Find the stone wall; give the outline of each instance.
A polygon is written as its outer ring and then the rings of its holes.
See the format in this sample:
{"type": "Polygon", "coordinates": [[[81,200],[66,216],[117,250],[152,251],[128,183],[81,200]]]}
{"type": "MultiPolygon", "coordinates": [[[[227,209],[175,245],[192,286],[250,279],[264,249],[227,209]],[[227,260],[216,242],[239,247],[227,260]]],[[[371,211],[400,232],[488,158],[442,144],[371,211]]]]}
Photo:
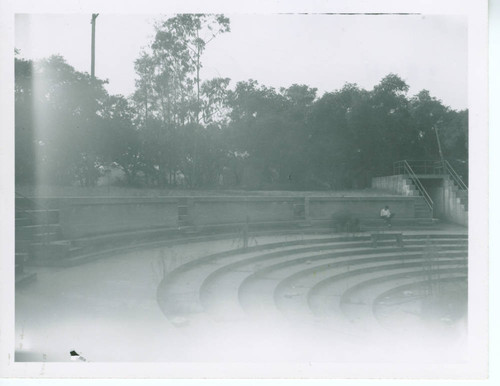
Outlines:
{"type": "Polygon", "coordinates": [[[192,215],[191,217],[193,225],[221,224],[245,222],[247,218],[249,222],[291,221],[294,220],[294,203],[298,203],[303,202],[304,198],[300,198],[254,197],[198,197],[192,200],[192,215]]]}
{"type": "Polygon", "coordinates": [[[50,205],[60,209],[60,225],[65,239],[73,239],[109,233],[166,228],[171,229],[186,226],[197,226],[242,224],[248,220],[251,224],[280,224],[298,222],[321,222],[331,220],[333,215],[346,212],[360,219],[377,219],[383,206],[388,205],[398,218],[415,218],[415,197],[392,197],[387,197],[182,197],[148,198],[75,198],[51,199],[50,205]]]}
{"type": "Polygon", "coordinates": [[[443,184],[442,190],[443,200],[443,214],[446,219],[457,224],[468,226],[468,212],[465,207],[462,203],[458,193],[459,190],[455,184],[449,179],[444,179],[443,184]]]}
{"type": "Polygon", "coordinates": [[[132,199],[110,198],[67,198],[59,200],[59,218],[64,239],[71,239],[108,233],[141,230],[165,227],[176,227],[178,222],[178,205],[176,199],[136,198],[132,199]]]}

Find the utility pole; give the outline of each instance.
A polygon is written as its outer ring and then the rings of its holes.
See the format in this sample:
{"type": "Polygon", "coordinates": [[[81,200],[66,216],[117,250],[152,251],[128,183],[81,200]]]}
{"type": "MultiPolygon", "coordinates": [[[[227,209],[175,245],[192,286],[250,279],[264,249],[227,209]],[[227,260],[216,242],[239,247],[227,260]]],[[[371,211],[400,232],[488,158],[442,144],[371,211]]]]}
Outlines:
{"type": "Polygon", "coordinates": [[[443,161],[444,159],[442,152],[440,141],[438,133],[438,129],[436,125],[434,128],[436,135],[438,147],[439,154],[440,156],[440,160],[443,161]]]}
{"type": "Polygon", "coordinates": [[[95,78],[95,32],[96,18],[97,18],[99,14],[92,14],[91,24],[92,24],[91,46],[91,79],[94,80],[95,78]]]}
{"type": "Polygon", "coordinates": [[[437,140],[438,148],[440,159],[440,172],[443,173],[445,172],[445,164],[443,155],[440,141],[438,132],[438,128],[439,127],[435,126],[433,127],[436,135],[437,140]]]}

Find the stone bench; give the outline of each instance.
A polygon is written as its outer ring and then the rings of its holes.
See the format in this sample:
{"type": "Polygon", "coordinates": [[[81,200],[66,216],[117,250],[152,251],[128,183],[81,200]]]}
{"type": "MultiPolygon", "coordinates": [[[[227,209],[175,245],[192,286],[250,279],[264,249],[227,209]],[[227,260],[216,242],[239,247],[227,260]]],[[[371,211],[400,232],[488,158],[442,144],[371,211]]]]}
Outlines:
{"type": "Polygon", "coordinates": [[[371,238],[373,247],[377,249],[377,244],[379,240],[386,240],[395,239],[397,246],[401,247],[405,246],[403,244],[402,233],[400,232],[392,232],[390,233],[371,233],[371,238]]]}

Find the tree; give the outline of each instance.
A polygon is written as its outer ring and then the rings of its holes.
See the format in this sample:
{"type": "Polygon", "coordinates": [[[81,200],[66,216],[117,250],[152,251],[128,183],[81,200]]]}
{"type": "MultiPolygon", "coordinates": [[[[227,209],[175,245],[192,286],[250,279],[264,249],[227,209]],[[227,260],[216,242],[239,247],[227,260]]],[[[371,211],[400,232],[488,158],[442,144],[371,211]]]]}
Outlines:
{"type": "MultiPolygon", "coordinates": [[[[247,82],[239,82],[234,91],[229,92],[229,102],[231,109],[229,126],[227,132],[232,141],[232,149],[231,154],[245,154],[245,163],[258,171],[261,177],[259,184],[263,187],[274,185],[289,188],[293,186],[297,187],[304,184],[306,177],[306,165],[303,148],[306,138],[306,124],[308,113],[316,94],[316,90],[305,86],[294,85],[287,89],[281,89],[279,93],[273,88],[261,86],[255,81],[251,80],[247,82]]],[[[237,157],[232,157],[235,167],[239,167],[241,159],[237,157]]]]}
{"type": "Polygon", "coordinates": [[[127,100],[121,96],[108,96],[102,109],[102,118],[103,120],[99,143],[99,155],[102,161],[108,163],[116,163],[124,171],[128,185],[133,185],[137,184],[137,173],[145,169],[145,161],[141,151],[139,134],[134,125],[134,111],[127,100]]]}
{"type": "Polygon", "coordinates": [[[229,80],[217,79],[202,85],[200,80],[201,58],[207,44],[218,35],[229,31],[229,20],[222,15],[180,14],[156,24],[156,34],[149,53],[143,53],[136,63],[136,70],[138,77],[134,99],[141,117],[140,121],[141,131],[149,131],[148,122],[152,119],[159,123],[155,128],[155,155],[152,159],[153,165],[158,167],[160,184],[175,183],[175,177],[179,168],[183,168],[183,173],[192,187],[200,185],[200,172],[201,162],[198,155],[204,145],[200,141],[203,136],[200,131],[217,120],[223,120],[223,112],[216,113],[217,107],[221,107],[229,80]],[[201,112],[204,120],[201,122],[201,112]]]}
{"type": "Polygon", "coordinates": [[[207,45],[219,35],[230,31],[230,20],[222,14],[180,14],[165,21],[162,26],[167,33],[178,37],[189,51],[191,58],[191,63],[195,70],[196,98],[195,112],[196,122],[199,123],[200,119],[201,106],[200,71],[202,67],[201,57],[207,45]]]}
{"type": "Polygon", "coordinates": [[[16,183],[32,183],[36,180],[35,159],[35,149],[37,146],[34,130],[33,119],[34,115],[33,108],[33,62],[16,57],[15,60],[15,166],[16,164],[15,173],[16,183]]]}
{"type": "Polygon", "coordinates": [[[91,81],[89,75],[76,71],[60,56],[54,56],[34,63],[16,58],[16,142],[18,165],[18,177],[41,183],[72,183],[76,178],[86,185],[95,184],[98,160],[95,150],[98,144],[98,133],[101,119],[98,114],[107,94],[103,87],[104,82],[99,80],[91,81]],[[28,150],[32,155],[28,155],[28,150]]]}

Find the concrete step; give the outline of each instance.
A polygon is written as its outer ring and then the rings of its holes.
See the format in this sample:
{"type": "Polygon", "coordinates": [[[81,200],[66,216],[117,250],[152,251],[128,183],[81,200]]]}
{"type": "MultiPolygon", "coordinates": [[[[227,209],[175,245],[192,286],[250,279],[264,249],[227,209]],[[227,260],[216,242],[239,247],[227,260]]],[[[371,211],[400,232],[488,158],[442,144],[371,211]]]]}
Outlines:
{"type": "Polygon", "coordinates": [[[72,246],[98,249],[104,245],[106,248],[116,246],[131,244],[138,242],[152,240],[158,240],[171,238],[172,236],[180,234],[179,228],[154,228],[152,229],[148,229],[129,232],[124,232],[110,233],[97,236],[85,237],[72,240],[72,246]]]}
{"type": "Polygon", "coordinates": [[[31,273],[21,272],[23,273],[16,274],[15,277],[15,284],[16,288],[26,285],[36,280],[37,276],[37,274],[33,272],[31,273]]]}
{"type": "MultiPolygon", "coordinates": [[[[287,276],[291,272],[300,271],[306,268],[311,268],[316,262],[335,261],[344,261],[344,265],[352,265],[355,260],[364,256],[368,264],[379,263],[379,259],[384,258],[385,254],[392,254],[398,262],[403,254],[417,255],[420,261],[423,251],[422,246],[423,240],[414,239],[409,241],[407,246],[402,250],[387,247],[391,243],[385,243],[386,249],[373,250],[368,243],[335,243],[313,247],[280,250],[273,252],[250,256],[236,255],[223,260],[219,259],[210,265],[202,264],[198,267],[192,264],[191,273],[184,271],[180,272],[181,277],[178,285],[186,286],[186,283],[199,283],[199,279],[203,281],[199,290],[201,300],[206,308],[221,310],[228,305],[225,298],[219,307],[213,306],[218,300],[213,298],[231,292],[235,294],[244,279],[259,276],[264,281],[257,283],[258,288],[270,283],[271,277],[279,281],[281,276],[287,276]],[[410,244],[419,245],[420,248],[411,247],[410,244]],[[331,252],[321,253],[326,251],[331,248],[331,252]],[[356,250],[349,248],[362,248],[356,250]]],[[[448,252],[454,256],[459,253],[461,257],[466,250],[464,246],[456,246],[453,240],[447,243],[442,240],[447,250],[454,250],[459,252],[448,252]]],[[[187,286],[183,292],[178,287],[175,292],[189,293],[187,286]]],[[[231,296],[233,307],[237,302],[236,296],[231,296]]],[[[314,267],[314,274],[318,273],[314,267]]],[[[439,256],[445,256],[442,252],[439,256]]]]}
{"type": "Polygon", "coordinates": [[[429,211],[420,211],[415,213],[415,218],[420,218],[418,219],[427,218],[432,218],[432,213],[429,211]]]}
{"type": "MultiPolygon", "coordinates": [[[[335,297],[340,296],[345,289],[358,283],[364,280],[376,277],[383,277],[389,273],[392,269],[398,269],[402,271],[409,271],[420,268],[422,257],[407,257],[403,261],[393,258],[389,254],[365,263],[362,259],[347,266],[342,263],[318,266],[318,269],[311,268],[301,271],[299,270],[294,274],[288,276],[275,288],[274,295],[276,306],[285,311],[289,308],[293,309],[299,306],[304,310],[309,307],[307,298],[309,297],[309,303],[314,303],[314,297],[329,297],[332,302],[335,297]],[[297,297],[292,298],[284,295],[294,293],[297,297]],[[337,286],[337,292],[333,291],[337,286]],[[309,290],[316,287],[313,291],[309,290]],[[322,291],[324,295],[320,295],[322,291]]],[[[461,254],[454,254],[449,257],[444,257],[438,261],[439,265],[450,266],[461,266],[461,254]]]]}
{"type": "Polygon", "coordinates": [[[79,247],[71,246],[69,249],[69,258],[75,257],[80,255],[85,252],[85,248],[83,247],[79,247]]]}
{"type": "MultiPolygon", "coordinates": [[[[428,216],[429,217],[415,218],[417,217],[409,218],[398,218],[396,217],[391,220],[392,226],[416,226],[416,227],[424,225],[434,225],[436,223],[432,217],[428,216]]],[[[360,219],[360,223],[362,228],[367,227],[381,227],[386,226],[384,220],[377,218],[373,219],[360,219]]]]}
{"type": "Polygon", "coordinates": [[[24,252],[20,252],[16,251],[15,254],[15,259],[16,263],[23,264],[27,261],[29,257],[28,253],[24,252]]]}
{"type": "Polygon", "coordinates": [[[32,200],[32,199],[21,197],[15,197],[15,206],[16,208],[25,209],[33,209],[36,205],[35,201],[32,200]]]}
{"type": "Polygon", "coordinates": [[[16,239],[15,242],[15,249],[16,253],[25,253],[29,252],[29,247],[31,242],[28,240],[20,240],[16,239]]]}
{"type": "Polygon", "coordinates": [[[17,227],[28,226],[33,224],[33,222],[30,218],[26,217],[18,216],[18,214],[16,212],[15,225],[16,229],[17,227]]]}
{"type": "Polygon", "coordinates": [[[61,228],[59,224],[49,224],[43,225],[40,224],[36,225],[29,225],[20,227],[16,227],[16,239],[24,240],[28,240],[34,237],[35,235],[51,233],[55,233],[60,234],[61,228]]]}
{"type": "MultiPolygon", "coordinates": [[[[341,297],[339,303],[339,307],[342,311],[348,320],[355,321],[358,326],[363,325],[374,325],[378,323],[373,312],[374,301],[383,293],[397,286],[409,284],[418,280],[425,279],[426,274],[417,269],[413,271],[404,273],[396,273],[378,278],[367,279],[366,281],[344,292],[341,297]]],[[[442,266],[435,271],[443,281],[459,277],[466,278],[466,269],[456,268],[442,266]]]]}
{"type": "MultiPolygon", "coordinates": [[[[141,242],[176,239],[177,238],[195,235],[205,236],[231,234],[235,234],[241,231],[244,224],[240,223],[230,223],[226,224],[201,226],[180,225],[177,227],[153,228],[134,231],[112,233],[95,236],[86,237],[72,240],[72,245],[86,247],[92,246],[97,249],[104,245],[108,248],[113,246],[128,245],[141,242]]],[[[272,231],[276,229],[282,230],[296,230],[303,221],[287,221],[289,222],[271,223],[265,223],[249,224],[249,229],[251,232],[256,231],[261,232],[268,231],[272,231]]]]}
{"type": "MultiPolygon", "coordinates": [[[[318,282],[309,290],[308,297],[309,306],[312,312],[318,315],[337,314],[345,314],[347,310],[342,306],[353,302],[345,302],[349,299],[356,289],[362,287],[366,288],[368,284],[373,285],[377,283],[387,283],[390,287],[394,286],[392,279],[399,280],[413,279],[413,278],[424,275],[425,271],[419,267],[419,263],[408,262],[402,264],[380,265],[369,268],[363,268],[356,270],[352,270],[343,275],[334,276],[328,277],[318,282]]],[[[465,268],[451,268],[455,265],[455,261],[442,261],[440,267],[448,266],[452,269],[463,271],[465,268]]],[[[359,297],[355,303],[359,305],[365,304],[359,297]]],[[[370,306],[367,301],[366,305],[370,306]]]]}
{"type": "Polygon", "coordinates": [[[46,263],[68,258],[70,254],[71,243],[68,241],[53,241],[49,243],[43,243],[39,242],[30,244],[30,257],[31,255],[30,264],[36,265],[39,263],[46,263]]]}
{"type": "Polygon", "coordinates": [[[44,209],[30,209],[24,211],[25,215],[24,217],[30,218],[33,224],[55,224],[59,223],[59,210],[53,209],[46,210],[44,209]]]}
{"type": "Polygon", "coordinates": [[[36,243],[42,242],[40,243],[46,243],[55,241],[60,240],[61,236],[60,232],[49,232],[45,233],[33,234],[32,241],[36,243]]]}
{"type": "MultiPolygon", "coordinates": [[[[264,299],[267,299],[267,305],[273,307],[276,303],[276,293],[278,288],[283,281],[292,276],[296,278],[301,276],[305,272],[309,272],[309,277],[315,281],[327,270],[331,270],[330,275],[334,275],[345,271],[344,275],[351,274],[354,265],[364,266],[366,271],[370,273],[381,265],[385,259],[391,259],[396,262],[396,266],[404,266],[405,263],[400,262],[401,256],[399,255],[407,252],[391,252],[391,254],[386,253],[367,258],[350,257],[345,259],[339,258],[327,259],[321,262],[321,265],[315,265],[320,262],[313,255],[308,261],[303,261],[303,259],[281,263],[266,267],[251,275],[247,275],[246,279],[242,282],[239,288],[240,299],[247,307],[253,303],[254,308],[263,308],[264,299]]],[[[421,263],[421,258],[411,254],[417,266],[421,263]]],[[[306,287],[311,286],[311,283],[303,283],[300,287],[306,287]]],[[[461,251],[452,255],[453,257],[461,257],[461,251]]],[[[294,290],[292,296],[298,295],[297,290],[294,290]]],[[[229,291],[218,291],[223,294],[229,291]]],[[[452,260],[451,264],[456,264],[452,260]]]]}
{"type": "Polygon", "coordinates": [[[16,277],[24,273],[24,264],[22,264],[16,263],[15,266],[15,273],[16,277]]]}
{"type": "Polygon", "coordinates": [[[432,218],[432,213],[431,211],[427,209],[428,210],[421,210],[415,211],[415,217],[425,217],[432,218]]]}
{"type": "Polygon", "coordinates": [[[28,254],[26,253],[16,252],[15,255],[15,274],[16,276],[21,274],[24,272],[24,268],[25,264],[28,259],[28,254]]]}

